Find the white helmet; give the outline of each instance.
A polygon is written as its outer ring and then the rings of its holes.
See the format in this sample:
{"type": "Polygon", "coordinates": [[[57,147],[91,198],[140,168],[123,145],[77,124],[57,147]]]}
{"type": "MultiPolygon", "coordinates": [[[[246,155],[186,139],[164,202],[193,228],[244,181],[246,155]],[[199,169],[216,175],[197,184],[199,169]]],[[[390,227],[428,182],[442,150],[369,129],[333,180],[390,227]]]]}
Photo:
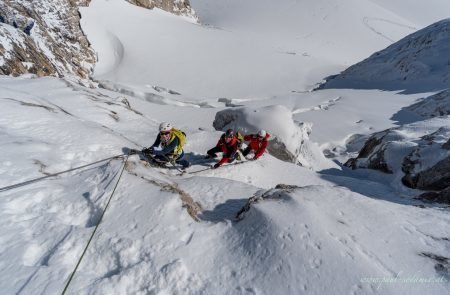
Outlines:
{"type": "Polygon", "coordinates": [[[162,122],[159,127],[159,131],[167,132],[172,130],[172,125],[170,123],[166,122],[162,122]]]}
{"type": "Polygon", "coordinates": [[[265,130],[261,130],[258,132],[258,136],[262,138],[265,138],[266,136],[266,131],[265,130]]]}

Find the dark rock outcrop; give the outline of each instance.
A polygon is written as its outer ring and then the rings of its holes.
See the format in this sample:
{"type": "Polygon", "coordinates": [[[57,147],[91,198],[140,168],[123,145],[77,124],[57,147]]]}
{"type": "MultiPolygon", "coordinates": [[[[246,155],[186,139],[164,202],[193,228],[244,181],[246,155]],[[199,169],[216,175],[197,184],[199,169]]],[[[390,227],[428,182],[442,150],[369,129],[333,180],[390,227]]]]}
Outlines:
{"type": "Polygon", "coordinates": [[[422,194],[418,196],[418,200],[419,199],[426,201],[435,202],[439,203],[450,204],[450,187],[447,187],[447,188],[441,191],[437,192],[427,192],[422,194]]]}
{"type": "Polygon", "coordinates": [[[6,0],[0,4],[0,14],[1,18],[0,29],[1,47],[2,55],[0,59],[0,74],[17,76],[28,73],[36,74],[38,76],[56,75],[61,77],[71,73],[82,79],[88,79],[96,59],[94,51],[90,47],[88,40],[82,31],[80,25],[80,15],[78,11],[79,7],[89,5],[90,0],[45,0],[37,1],[15,0],[6,0]]]}
{"type": "Polygon", "coordinates": [[[442,148],[448,150],[450,150],[450,138],[447,142],[442,145],[442,148]]]}
{"type": "Polygon", "coordinates": [[[422,171],[414,175],[407,174],[402,178],[402,182],[406,185],[412,188],[417,188],[423,190],[431,190],[436,191],[443,190],[450,187],[450,156],[440,161],[430,168],[422,171]]]}
{"type": "Polygon", "coordinates": [[[385,159],[384,153],[386,149],[385,143],[383,145],[383,140],[389,133],[389,131],[382,131],[371,136],[366,142],[357,157],[350,159],[343,165],[354,169],[361,167],[377,170],[387,173],[392,173],[392,170],[389,166],[385,159]]]}
{"type": "Polygon", "coordinates": [[[169,12],[177,15],[194,16],[194,12],[191,7],[189,0],[126,0],[132,4],[149,9],[158,8],[169,12]]]}
{"type": "Polygon", "coordinates": [[[251,208],[251,206],[261,201],[268,200],[289,200],[292,198],[289,194],[301,187],[294,185],[278,184],[275,188],[264,191],[263,190],[259,191],[253,196],[249,198],[244,206],[237,212],[236,216],[236,220],[239,221],[243,219],[245,215],[251,208]]]}
{"type": "Polygon", "coordinates": [[[442,127],[442,125],[448,125],[448,119],[435,118],[427,121],[423,121],[394,128],[373,134],[367,141],[357,157],[348,160],[345,165],[353,169],[362,168],[367,168],[395,174],[402,182],[406,186],[415,189],[431,191],[420,197],[428,200],[432,200],[436,199],[440,202],[446,202],[449,193],[450,183],[450,149],[446,148],[450,145],[450,127],[442,127]],[[430,132],[430,129],[438,127],[439,126],[434,132],[430,132]]]}

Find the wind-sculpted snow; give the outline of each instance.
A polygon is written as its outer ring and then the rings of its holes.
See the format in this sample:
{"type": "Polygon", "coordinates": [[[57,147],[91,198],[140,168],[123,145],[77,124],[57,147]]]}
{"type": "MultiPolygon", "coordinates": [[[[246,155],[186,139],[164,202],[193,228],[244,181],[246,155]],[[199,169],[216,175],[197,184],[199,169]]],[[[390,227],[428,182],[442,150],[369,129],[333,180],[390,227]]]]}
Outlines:
{"type": "Polygon", "coordinates": [[[416,288],[428,290],[421,285],[399,287],[400,282],[411,276],[410,271],[415,268],[414,263],[424,263],[421,268],[424,273],[432,273],[432,277],[439,277],[448,270],[448,265],[433,259],[422,259],[426,257],[435,256],[437,247],[445,252],[445,246],[438,242],[443,233],[442,228],[438,232],[423,234],[424,240],[437,242],[432,246],[423,244],[415,251],[408,253],[408,241],[414,233],[422,232],[423,226],[413,226],[407,221],[411,218],[426,218],[421,209],[389,203],[381,210],[379,201],[369,200],[344,188],[336,187],[310,186],[300,187],[280,185],[276,188],[257,192],[249,201],[252,205],[240,215],[240,221],[234,224],[233,230],[227,233],[226,240],[235,257],[257,269],[270,264],[263,273],[255,271],[255,279],[261,282],[257,290],[267,291],[280,279],[283,283],[277,285],[276,292],[283,294],[299,291],[311,290],[306,282],[305,277],[313,277],[324,282],[332,280],[333,284],[322,284],[315,290],[325,294],[342,294],[349,290],[369,294],[381,292],[385,294],[405,294],[419,292],[416,288]],[[382,277],[396,277],[395,283],[391,284],[382,283],[382,277]],[[406,263],[400,268],[395,266],[391,257],[406,263]],[[433,249],[434,254],[426,256],[419,254],[426,252],[425,248],[433,249]],[[402,212],[400,217],[388,213],[401,208],[402,212]],[[405,218],[400,227],[393,226],[397,219],[405,218]],[[339,273],[332,269],[339,264],[339,273]],[[370,223],[376,219],[376,224],[370,223]],[[260,200],[254,203],[253,199],[260,200]]]}
{"type": "Polygon", "coordinates": [[[372,55],[364,61],[352,66],[338,75],[329,78],[320,88],[345,88],[368,89],[399,90],[403,90],[408,93],[412,93],[442,90],[450,87],[450,66],[448,63],[448,57],[450,54],[450,19],[445,19],[416,32],[404,38],[383,50],[372,55]]]}
{"type": "Polygon", "coordinates": [[[291,111],[285,107],[280,105],[259,108],[232,108],[217,112],[213,125],[215,129],[224,131],[230,128],[245,134],[257,133],[260,129],[264,129],[271,135],[268,146],[268,151],[274,156],[282,160],[297,163],[303,166],[318,169],[322,168],[326,166],[323,155],[317,146],[308,139],[312,129],[312,124],[305,122],[300,123],[293,120],[291,111]]]}
{"type": "Polygon", "coordinates": [[[173,90],[158,86],[153,86],[147,85],[144,87],[140,87],[125,85],[117,83],[113,83],[108,81],[99,81],[99,87],[130,96],[134,97],[139,98],[148,102],[163,105],[181,106],[194,107],[214,107],[206,102],[191,101],[187,98],[183,96],[179,93],[173,90]]]}

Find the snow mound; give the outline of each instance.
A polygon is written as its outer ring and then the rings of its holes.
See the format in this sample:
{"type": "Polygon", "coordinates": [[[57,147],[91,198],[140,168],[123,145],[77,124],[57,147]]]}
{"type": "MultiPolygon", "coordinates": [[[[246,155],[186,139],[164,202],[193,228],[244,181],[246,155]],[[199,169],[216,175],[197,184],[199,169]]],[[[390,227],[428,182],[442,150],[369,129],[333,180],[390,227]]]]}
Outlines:
{"type": "Polygon", "coordinates": [[[357,64],[352,66],[338,75],[330,77],[320,88],[349,88],[395,90],[405,90],[405,92],[413,93],[440,90],[450,87],[450,73],[449,69],[450,43],[450,19],[445,19],[429,26],[404,38],[383,50],[375,53],[365,60],[357,64]]]}
{"type": "Polygon", "coordinates": [[[296,163],[309,168],[320,169],[329,166],[318,146],[308,139],[312,129],[312,123],[294,121],[292,117],[292,112],[284,106],[276,105],[259,108],[251,108],[247,107],[227,109],[217,113],[213,125],[215,129],[224,131],[230,128],[245,134],[254,133],[261,129],[266,130],[271,135],[268,146],[268,150],[272,155],[281,160],[296,163]]]}
{"type": "MultiPolygon", "coordinates": [[[[446,272],[446,266],[438,268],[439,262],[422,253],[429,251],[438,256],[446,251],[434,241],[426,246],[422,245],[409,252],[411,235],[408,231],[410,227],[407,223],[398,227],[394,226],[399,220],[426,219],[425,213],[418,208],[370,199],[342,187],[327,187],[319,185],[301,187],[281,186],[269,190],[256,192],[252,199],[258,199],[241,217],[225,235],[223,242],[229,251],[220,254],[234,258],[255,268],[250,270],[261,289],[272,293],[271,286],[280,280],[285,283],[277,284],[276,294],[289,294],[299,290],[310,290],[305,278],[318,274],[317,278],[326,282],[333,280],[340,281],[336,284],[321,284],[319,294],[345,294],[347,290],[357,290],[363,294],[369,294],[378,284],[374,281],[366,280],[367,274],[402,279],[410,275],[400,269],[421,269],[428,276],[439,275],[439,271],[446,272]],[[270,265],[265,272],[257,271],[264,265],[270,265]],[[395,263],[392,257],[402,262],[401,266],[395,263]],[[340,267],[338,272],[332,270],[336,264],[340,267]],[[392,214],[392,210],[397,210],[398,214],[392,214]]],[[[401,286],[404,294],[412,294],[418,292],[417,287],[425,291],[427,287],[419,284],[411,285],[406,284],[401,286]]],[[[397,294],[399,289],[396,284],[379,284],[383,294],[397,294]]],[[[434,235],[441,235],[444,228],[437,224],[434,235]]],[[[444,285],[434,284],[437,289],[429,292],[434,293],[448,286],[444,285]]],[[[414,230],[422,230],[426,224],[422,224],[414,230]]]]}

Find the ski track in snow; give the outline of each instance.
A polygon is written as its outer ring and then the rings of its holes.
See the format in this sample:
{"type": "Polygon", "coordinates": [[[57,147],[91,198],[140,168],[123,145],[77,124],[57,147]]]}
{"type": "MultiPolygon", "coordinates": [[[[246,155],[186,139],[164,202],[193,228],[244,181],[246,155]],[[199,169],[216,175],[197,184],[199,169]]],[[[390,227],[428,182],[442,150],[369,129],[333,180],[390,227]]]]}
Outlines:
{"type": "Polygon", "coordinates": [[[375,25],[374,25],[370,23],[376,22],[380,22],[385,23],[399,27],[406,28],[410,30],[413,32],[417,30],[417,28],[395,22],[387,19],[372,17],[367,17],[367,16],[363,18],[363,22],[365,26],[376,34],[393,43],[397,41],[387,36],[386,33],[380,31],[382,30],[377,29],[375,25]]]}

